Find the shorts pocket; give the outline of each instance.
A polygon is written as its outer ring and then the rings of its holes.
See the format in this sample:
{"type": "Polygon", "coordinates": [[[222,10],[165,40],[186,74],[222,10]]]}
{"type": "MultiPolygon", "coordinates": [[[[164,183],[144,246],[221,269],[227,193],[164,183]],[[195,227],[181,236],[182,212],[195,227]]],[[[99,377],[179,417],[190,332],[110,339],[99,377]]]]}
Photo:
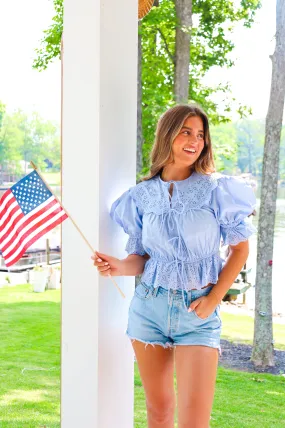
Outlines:
{"type": "MultiPolygon", "coordinates": [[[[208,288],[195,291],[195,293],[193,293],[193,298],[191,299],[191,303],[192,303],[198,299],[198,298],[206,296],[209,294],[212,288],[213,287],[208,287],[208,288]]],[[[215,310],[205,318],[202,318],[197,314],[195,309],[192,311],[197,319],[201,321],[206,321],[216,315],[217,315],[216,311],[216,307],[215,310]]],[[[190,304],[189,305],[190,307],[190,304]]]]}
{"type": "Polygon", "coordinates": [[[152,288],[148,286],[142,282],[141,282],[136,286],[135,291],[135,296],[142,300],[148,300],[152,295],[152,288]]]}
{"type": "Polygon", "coordinates": [[[212,313],[205,318],[201,318],[200,315],[199,317],[195,310],[192,311],[197,318],[202,321],[205,321],[209,319],[216,313],[216,308],[212,313]]]}

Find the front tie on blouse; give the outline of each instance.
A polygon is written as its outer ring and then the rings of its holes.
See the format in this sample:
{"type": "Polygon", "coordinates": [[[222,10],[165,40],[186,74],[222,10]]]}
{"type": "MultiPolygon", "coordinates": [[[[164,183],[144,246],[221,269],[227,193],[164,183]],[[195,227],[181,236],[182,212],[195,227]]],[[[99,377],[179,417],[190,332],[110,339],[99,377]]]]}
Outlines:
{"type": "MultiPolygon", "coordinates": [[[[179,225],[179,216],[183,215],[185,210],[185,206],[182,201],[179,195],[178,186],[175,181],[168,181],[167,184],[167,189],[170,206],[169,211],[162,213],[161,219],[160,230],[161,232],[165,226],[166,222],[168,230],[175,233],[175,227],[177,232],[177,236],[172,237],[167,240],[168,243],[174,243],[174,247],[178,250],[175,253],[175,257],[174,261],[168,263],[170,267],[173,263],[176,267],[176,270],[181,282],[182,286],[182,290],[186,290],[183,285],[187,284],[188,280],[186,274],[184,264],[185,260],[184,259],[185,249],[188,256],[187,261],[191,257],[182,237],[179,225]],[[178,203],[173,206],[172,199],[175,192],[178,203]],[[171,183],[173,186],[172,191],[172,195],[170,195],[169,189],[170,191],[171,183]]],[[[183,297],[183,301],[186,307],[185,299],[183,297]]],[[[170,296],[168,292],[168,301],[170,296]]]]}
{"type": "Polygon", "coordinates": [[[127,191],[113,203],[111,210],[111,216],[124,230],[129,236],[126,249],[129,254],[143,255],[147,253],[151,257],[146,263],[141,280],[149,286],[187,290],[200,289],[210,283],[216,283],[225,261],[220,256],[221,237],[225,245],[236,245],[240,242],[248,239],[256,230],[247,218],[253,211],[256,205],[255,197],[251,186],[238,178],[219,174],[204,175],[194,172],[188,179],[181,181],[163,182],[158,176],[140,183],[127,191]],[[169,185],[174,184],[171,199],[169,192],[169,185]]]}

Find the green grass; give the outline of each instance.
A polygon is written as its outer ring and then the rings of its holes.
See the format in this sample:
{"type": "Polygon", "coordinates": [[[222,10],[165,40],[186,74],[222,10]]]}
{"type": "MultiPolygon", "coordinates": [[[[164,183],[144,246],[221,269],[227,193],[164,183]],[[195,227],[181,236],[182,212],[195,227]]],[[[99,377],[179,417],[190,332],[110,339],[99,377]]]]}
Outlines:
{"type": "Polygon", "coordinates": [[[50,172],[43,172],[42,175],[49,185],[54,185],[59,186],[60,184],[61,177],[60,176],[60,172],[54,172],[56,173],[50,172]]]}
{"type": "MultiPolygon", "coordinates": [[[[243,316],[231,314],[225,312],[221,312],[221,316],[223,324],[222,333],[222,338],[232,341],[237,342],[252,344],[253,335],[254,331],[254,320],[252,317],[243,315],[243,316]]],[[[285,351],[285,325],[274,323],[273,326],[273,335],[275,340],[274,347],[285,351]]]]}
{"type": "MultiPolygon", "coordinates": [[[[39,428],[44,425],[48,428],[60,428],[60,290],[49,290],[44,293],[33,293],[30,285],[21,285],[16,287],[5,287],[0,289],[0,332],[1,336],[0,357],[0,428],[39,428]]],[[[240,372],[219,368],[214,405],[212,415],[211,427],[228,428],[258,428],[285,427],[285,377],[240,372]]],[[[222,313],[224,337],[231,340],[250,341],[254,322],[250,317],[238,316],[222,313]]],[[[146,428],[146,413],[143,390],[136,365],[135,366],[135,428],[146,428]]],[[[284,326],[275,325],[275,337],[278,347],[285,347],[284,326]]]]}
{"type": "MultiPolygon", "coordinates": [[[[212,411],[211,422],[211,428],[256,428],[260,427],[265,428],[285,428],[285,410],[284,406],[285,398],[285,379],[280,376],[240,372],[219,368],[218,371],[214,403],[212,411]]],[[[135,428],[146,428],[147,424],[146,413],[144,401],[144,394],[137,367],[135,365],[135,428]]]]}
{"type": "Polygon", "coordinates": [[[22,285],[15,287],[5,287],[0,289],[0,334],[1,338],[0,355],[0,427],[18,428],[39,427],[46,424],[48,428],[59,427],[60,394],[60,290],[49,290],[44,293],[33,293],[30,285],[22,285]]]}

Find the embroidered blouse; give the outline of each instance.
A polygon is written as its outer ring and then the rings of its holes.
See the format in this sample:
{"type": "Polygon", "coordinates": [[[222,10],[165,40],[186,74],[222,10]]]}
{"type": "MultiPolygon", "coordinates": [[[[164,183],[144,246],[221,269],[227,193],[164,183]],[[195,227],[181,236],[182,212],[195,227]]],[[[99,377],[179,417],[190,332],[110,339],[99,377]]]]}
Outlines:
{"type": "Polygon", "coordinates": [[[146,262],[141,279],[144,283],[158,287],[189,290],[193,288],[200,289],[209,283],[216,284],[225,261],[220,255],[221,241],[223,245],[236,245],[242,241],[246,241],[256,230],[248,218],[256,206],[256,201],[254,193],[250,185],[243,180],[236,177],[215,173],[208,175],[193,172],[189,178],[181,181],[164,181],[158,176],[140,183],[126,191],[113,204],[111,208],[111,216],[124,230],[129,236],[126,247],[128,254],[143,255],[147,253],[151,258],[146,262]],[[169,191],[171,183],[173,183],[171,197],[169,191]]]}

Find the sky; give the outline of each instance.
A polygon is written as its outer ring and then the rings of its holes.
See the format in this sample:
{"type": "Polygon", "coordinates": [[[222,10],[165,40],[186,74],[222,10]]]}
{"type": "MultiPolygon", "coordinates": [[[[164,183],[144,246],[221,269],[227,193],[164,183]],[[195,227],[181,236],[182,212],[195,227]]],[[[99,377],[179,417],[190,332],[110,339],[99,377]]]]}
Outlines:
{"type": "MultiPolygon", "coordinates": [[[[1,51],[0,84],[0,100],[6,105],[9,112],[20,107],[27,112],[38,111],[44,119],[60,122],[60,60],[50,65],[46,71],[40,72],[32,69],[33,60],[36,56],[35,51],[43,35],[43,31],[50,25],[53,14],[53,4],[51,0],[11,0],[0,2],[0,29],[1,51]]],[[[253,107],[253,118],[265,118],[268,106],[271,80],[271,61],[269,57],[274,52],[275,16],[275,0],[263,0],[262,9],[257,12],[254,25],[251,29],[246,29],[240,25],[236,28],[232,38],[236,46],[232,55],[236,65],[231,69],[221,69],[217,67],[211,70],[205,79],[205,83],[214,85],[219,83],[231,82],[233,95],[239,103],[253,107]]]]}

